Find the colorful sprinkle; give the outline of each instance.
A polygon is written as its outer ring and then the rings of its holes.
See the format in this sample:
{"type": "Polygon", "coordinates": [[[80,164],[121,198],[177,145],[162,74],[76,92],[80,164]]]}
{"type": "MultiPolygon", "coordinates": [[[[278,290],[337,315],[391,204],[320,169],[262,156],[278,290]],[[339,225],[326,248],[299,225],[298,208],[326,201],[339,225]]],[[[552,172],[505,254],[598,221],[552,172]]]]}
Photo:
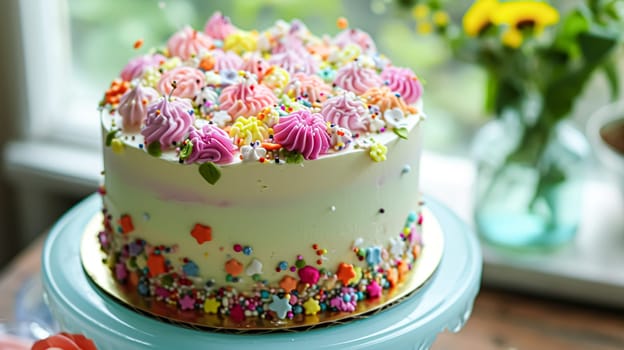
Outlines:
{"type": "Polygon", "coordinates": [[[272,301],[269,305],[269,310],[274,311],[279,319],[285,319],[287,315],[292,309],[292,307],[287,297],[281,298],[273,294],[272,301]]]}
{"type": "Polygon", "coordinates": [[[237,260],[233,258],[228,260],[225,264],[225,271],[232,276],[236,277],[242,273],[244,268],[243,264],[237,260]]]}
{"type": "Polygon", "coordinates": [[[198,244],[203,244],[204,242],[208,242],[212,240],[212,230],[210,226],[208,226],[197,223],[194,227],[191,232],[191,236],[195,238],[198,244]]]}
{"type": "Polygon", "coordinates": [[[283,277],[279,283],[280,289],[281,287],[284,291],[289,293],[297,288],[297,281],[294,277],[287,275],[283,277]]]}
{"type": "Polygon", "coordinates": [[[119,223],[121,227],[121,232],[125,234],[127,234],[135,230],[134,229],[134,228],[131,216],[127,214],[125,214],[120,217],[119,222],[119,223]]]}
{"type": "Polygon", "coordinates": [[[348,285],[350,280],[354,278],[356,275],[353,265],[345,263],[340,263],[337,270],[336,274],[338,279],[342,282],[344,286],[348,285]]]}
{"type": "Polygon", "coordinates": [[[211,314],[217,314],[218,310],[221,305],[221,304],[216,298],[212,297],[205,300],[204,307],[204,312],[211,314]]]}
{"type": "Polygon", "coordinates": [[[306,315],[314,315],[318,313],[321,309],[317,300],[313,298],[309,298],[303,305],[305,312],[306,315]]]}

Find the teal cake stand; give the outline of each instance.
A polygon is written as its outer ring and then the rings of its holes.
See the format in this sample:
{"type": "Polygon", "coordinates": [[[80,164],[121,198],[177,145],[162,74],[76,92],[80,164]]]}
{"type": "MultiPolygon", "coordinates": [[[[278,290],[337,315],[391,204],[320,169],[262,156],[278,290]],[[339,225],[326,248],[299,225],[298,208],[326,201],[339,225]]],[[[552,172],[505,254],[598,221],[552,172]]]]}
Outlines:
{"type": "Polygon", "coordinates": [[[439,333],[448,330],[456,332],[461,329],[471,314],[472,306],[479,289],[482,269],[482,258],[477,240],[471,230],[450,211],[431,198],[425,198],[426,204],[441,224],[445,243],[444,252],[438,269],[424,286],[397,305],[369,317],[331,326],[298,332],[281,332],[262,334],[237,334],[219,333],[188,328],[167,323],[135,312],[115,301],[91,283],[81,266],[80,251],[81,237],[88,222],[101,208],[101,199],[96,195],[92,195],[64,215],[52,229],[45,244],[42,258],[44,297],[53,315],[63,330],[72,333],[81,333],[94,340],[100,350],[113,349],[213,349],[262,350],[295,349],[299,350],[316,349],[428,349],[439,333]]]}

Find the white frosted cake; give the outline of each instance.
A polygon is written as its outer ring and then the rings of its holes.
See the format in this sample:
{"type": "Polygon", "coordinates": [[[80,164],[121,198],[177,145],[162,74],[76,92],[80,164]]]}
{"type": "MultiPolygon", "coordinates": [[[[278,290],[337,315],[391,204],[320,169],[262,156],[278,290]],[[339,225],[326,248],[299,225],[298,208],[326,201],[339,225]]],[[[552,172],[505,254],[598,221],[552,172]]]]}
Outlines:
{"type": "Polygon", "coordinates": [[[203,31],[186,27],[174,34],[163,48],[150,51],[130,61],[106,93],[102,106],[105,180],[102,188],[104,228],[97,236],[117,284],[147,300],[161,302],[174,309],[217,316],[237,325],[257,319],[279,322],[317,317],[326,313],[348,313],[398,287],[416,267],[422,243],[418,173],[423,121],[420,81],[410,69],[393,66],[388,58],[380,55],[368,34],[356,29],[345,28],[335,36],[313,36],[303,23],[279,21],[265,31],[246,31],[236,27],[218,12],[209,19],[203,31]]]}

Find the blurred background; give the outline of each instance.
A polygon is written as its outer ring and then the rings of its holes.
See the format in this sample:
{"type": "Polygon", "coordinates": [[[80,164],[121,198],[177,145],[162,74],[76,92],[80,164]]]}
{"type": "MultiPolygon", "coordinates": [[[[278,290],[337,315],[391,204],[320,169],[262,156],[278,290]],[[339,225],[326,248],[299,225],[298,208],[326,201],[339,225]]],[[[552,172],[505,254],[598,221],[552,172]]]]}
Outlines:
{"type": "MultiPolygon", "coordinates": [[[[314,33],[336,34],[336,18],[343,16],[349,20],[350,26],[368,31],[376,41],[379,50],[392,59],[395,65],[411,67],[424,82],[427,119],[425,148],[440,172],[433,175],[453,186],[465,180],[460,173],[470,161],[470,143],[475,131],[491,118],[483,110],[485,76],[479,69],[453,60],[447,46],[434,36],[419,36],[409,12],[392,0],[316,0],[309,2],[282,0],[179,1],[125,0],[6,0],[0,15],[0,36],[1,58],[0,103],[4,106],[0,134],[0,267],[48,227],[73,204],[96,189],[100,179],[101,163],[97,105],[103,93],[128,60],[150,47],[162,45],[171,33],[187,24],[201,29],[212,12],[218,10],[229,16],[237,26],[245,29],[269,27],[277,18],[303,20],[314,33]],[[133,50],[133,44],[138,39],[144,39],[144,50],[133,50]]],[[[590,114],[609,100],[604,79],[597,74],[574,110],[571,120],[578,129],[583,130],[590,114]]],[[[457,13],[463,13],[470,3],[466,1],[457,1],[457,13]]],[[[447,193],[445,200],[451,205],[455,195],[447,193]]],[[[554,2],[566,6],[577,2],[570,0],[554,2]]],[[[460,215],[470,221],[469,213],[460,215]]],[[[596,160],[589,160],[599,170],[596,160]]]]}

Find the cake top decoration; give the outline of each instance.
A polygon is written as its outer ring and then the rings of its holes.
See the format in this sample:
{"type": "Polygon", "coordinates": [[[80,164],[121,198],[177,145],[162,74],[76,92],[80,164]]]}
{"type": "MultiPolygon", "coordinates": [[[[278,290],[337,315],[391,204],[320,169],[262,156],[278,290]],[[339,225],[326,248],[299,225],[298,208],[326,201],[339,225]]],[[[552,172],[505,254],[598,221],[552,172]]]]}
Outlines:
{"type": "Polygon", "coordinates": [[[387,58],[379,54],[372,38],[364,31],[349,27],[347,19],[339,18],[336,23],[340,32],[333,36],[315,36],[299,19],[288,22],[280,20],[264,31],[240,29],[221,13],[216,12],[207,20],[203,31],[186,26],[172,35],[165,45],[131,60],[123,69],[107,91],[99,107],[111,113],[103,115],[103,123],[112,140],[106,145],[116,145],[119,151],[126,145],[145,150],[155,156],[185,164],[215,163],[221,166],[253,162],[276,164],[321,158],[337,153],[360,152],[371,155],[376,161],[385,159],[384,147],[390,140],[408,137],[409,130],[421,120],[420,107],[423,89],[420,81],[411,69],[393,66],[387,58]]]}

